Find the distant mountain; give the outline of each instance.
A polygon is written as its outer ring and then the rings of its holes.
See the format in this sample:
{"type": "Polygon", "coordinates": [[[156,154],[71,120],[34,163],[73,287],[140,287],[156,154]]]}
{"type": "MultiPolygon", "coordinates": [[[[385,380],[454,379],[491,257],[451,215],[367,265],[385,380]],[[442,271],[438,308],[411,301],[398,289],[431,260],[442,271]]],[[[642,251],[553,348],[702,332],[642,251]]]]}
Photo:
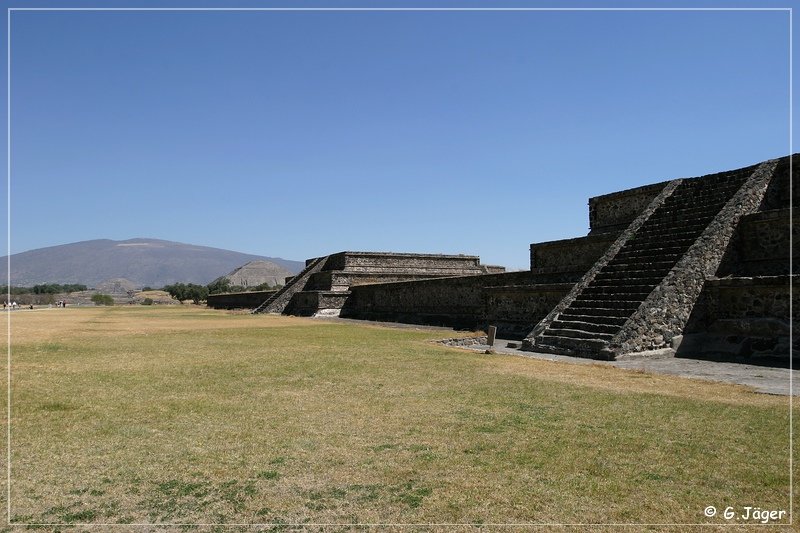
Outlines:
{"type": "MultiPolygon", "coordinates": [[[[245,254],[233,251],[155,239],[136,238],[122,241],[104,239],[86,241],[37,249],[11,255],[11,285],[28,286],[44,283],[80,283],[92,287],[110,279],[123,278],[130,281],[137,287],[149,286],[158,287],[178,282],[206,284],[251,261],[268,261],[275,264],[276,268],[284,268],[292,274],[298,273],[304,266],[303,262],[245,254]]],[[[7,279],[6,261],[4,256],[0,262],[0,280],[7,279]]]]}

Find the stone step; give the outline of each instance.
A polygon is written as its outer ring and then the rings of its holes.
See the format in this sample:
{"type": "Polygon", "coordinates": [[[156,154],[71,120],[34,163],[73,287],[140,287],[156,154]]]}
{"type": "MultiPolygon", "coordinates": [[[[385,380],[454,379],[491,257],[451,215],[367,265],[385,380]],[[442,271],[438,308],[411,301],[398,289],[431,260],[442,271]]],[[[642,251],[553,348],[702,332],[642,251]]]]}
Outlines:
{"type": "Polygon", "coordinates": [[[661,282],[668,271],[659,272],[655,272],[651,270],[632,270],[624,272],[608,272],[603,270],[594,277],[594,282],[618,281],[626,283],[629,282],[634,282],[637,284],[649,284],[656,285],[661,282]]]}
{"type": "Polygon", "coordinates": [[[695,199],[676,199],[673,201],[667,201],[658,208],[654,214],[661,214],[678,212],[682,211],[688,213],[694,212],[701,213],[713,211],[717,211],[725,204],[729,197],[725,196],[712,199],[710,198],[701,200],[695,199]]]}
{"type": "Polygon", "coordinates": [[[656,285],[636,285],[619,283],[615,284],[605,284],[601,285],[592,283],[585,288],[581,294],[586,295],[613,295],[624,294],[632,297],[623,299],[634,301],[637,299],[636,296],[642,294],[646,297],[653,289],[656,285]]]}
{"type": "Polygon", "coordinates": [[[597,339],[578,339],[551,334],[547,331],[536,339],[534,349],[537,350],[552,353],[571,355],[580,355],[598,358],[603,350],[608,344],[605,340],[597,339]]]}
{"type": "Polygon", "coordinates": [[[718,174],[687,179],[680,185],[701,188],[714,184],[714,188],[728,184],[746,180],[757,167],[753,166],[735,171],[731,171],[718,174]]]}
{"type": "Polygon", "coordinates": [[[652,224],[646,223],[640,228],[636,235],[647,234],[675,233],[677,232],[682,233],[702,232],[708,225],[705,221],[697,222],[693,221],[691,222],[687,221],[686,223],[677,224],[669,223],[663,223],[653,222],[652,224]]]}
{"type": "Polygon", "coordinates": [[[729,197],[741,187],[742,183],[732,183],[732,184],[707,188],[694,186],[690,186],[683,188],[679,187],[667,200],[674,201],[682,200],[689,201],[703,201],[718,200],[729,197]]]}
{"type": "Polygon", "coordinates": [[[691,236],[685,236],[681,238],[676,238],[668,235],[658,236],[650,236],[632,241],[627,242],[620,251],[630,251],[639,250],[643,251],[655,249],[672,248],[686,250],[698,239],[699,233],[691,236]]]}
{"type": "Polygon", "coordinates": [[[688,248],[696,239],[696,238],[679,240],[665,236],[661,238],[651,238],[628,241],[617,253],[643,251],[661,249],[672,249],[679,250],[688,248]]]}
{"type": "Polygon", "coordinates": [[[706,220],[698,223],[685,224],[681,223],[671,223],[663,224],[645,225],[634,234],[634,238],[638,237],[654,235],[671,235],[677,237],[683,235],[699,235],[707,227],[708,223],[706,220]]]}
{"type": "Polygon", "coordinates": [[[579,322],[586,322],[596,324],[603,324],[619,328],[629,319],[626,317],[620,317],[593,315],[571,314],[566,310],[559,314],[558,320],[574,321],[579,322]]]}
{"type": "Polygon", "coordinates": [[[619,252],[625,251],[646,250],[667,248],[686,249],[697,239],[698,235],[693,235],[689,237],[679,238],[674,238],[668,235],[658,237],[651,237],[629,240],[619,252]]]}
{"type": "Polygon", "coordinates": [[[685,204],[670,206],[663,206],[656,210],[647,220],[675,219],[680,216],[680,220],[692,220],[696,219],[701,220],[708,216],[717,213],[726,202],[703,205],[693,205],[685,204]]]}
{"type": "Polygon", "coordinates": [[[717,210],[726,203],[730,196],[726,194],[715,197],[698,198],[690,197],[677,197],[673,200],[666,202],[659,207],[663,210],[689,209],[698,210],[717,210]]]}
{"type": "MultiPolygon", "coordinates": [[[[592,287],[606,286],[605,287],[631,287],[649,287],[650,290],[661,282],[664,277],[636,278],[632,277],[624,278],[620,277],[616,278],[599,277],[599,275],[587,286],[592,287]]],[[[632,289],[632,292],[641,292],[639,289],[635,290],[632,289]]]]}
{"type": "Polygon", "coordinates": [[[675,209],[664,210],[655,212],[645,223],[649,222],[652,224],[677,224],[702,223],[711,219],[720,210],[717,208],[677,208],[675,209]]]}
{"type": "Polygon", "coordinates": [[[579,321],[569,321],[560,319],[552,322],[549,328],[550,332],[557,330],[576,330],[588,332],[592,332],[606,334],[613,334],[619,331],[620,327],[619,325],[612,325],[599,323],[579,321]]]}
{"type": "Polygon", "coordinates": [[[649,244],[642,243],[638,246],[631,245],[622,248],[615,257],[624,259],[630,257],[639,259],[653,256],[664,257],[664,261],[679,257],[685,253],[691,245],[691,242],[683,243],[662,242],[649,244]]]}
{"type": "Polygon", "coordinates": [[[691,191],[712,193],[720,189],[725,190],[733,188],[738,189],[750,175],[754,169],[748,172],[737,174],[733,174],[721,176],[707,176],[689,179],[684,181],[679,187],[679,191],[691,191]]]}
{"type": "Polygon", "coordinates": [[[634,235],[628,242],[628,244],[632,242],[646,242],[659,241],[663,242],[666,238],[672,241],[694,241],[708,225],[701,225],[688,228],[659,228],[655,229],[647,228],[643,228],[634,235]]]}
{"type": "Polygon", "coordinates": [[[674,243],[666,241],[648,243],[644,242],[636,243],[638,242],[628,243],[620,249],[615,257],[625,257],[629,256],[642,257],[653,254],[655,252],[659,254],[678,253],[683,253],[690,245],[690,243],[674,243]]]}
{"type": "Polygon", "coordinates": [[[675,261],[656,260],[645,262],[639,260],[633,261],[628,258],[621,258],[617,255],[602,268],[601,272],[618,273],[624,273],[630,271],[647,271],[656,273],[667,272],[675,265],[675,261]]]}
{"type": "Polygon", "coordinates": [[[641,264],[650,262],[661,261],[672,262],[673,266],[677,259],[686,252],[687,248],[683,247],[671,247],[669,248],[657,248],[641,250],[630,249],[626,250],[621,250],[615,257],[620,263],[637,264],[641,264]]]}
{"type": "Polygon", "coordinates": [[[617,308],[609,306],[615,302],[607,302],[604,308],[599,305],[583,306],[573,304],[561,314],[566,316],[583,315],[602,316],[620,318],[629,318],[632,313],[637,309],[641,302],[636,302],[638,305],[632,308],[617,308]]]}
{"type": "Polygon", "coordinates": [[[719,186],[712,188],[687,187],[683,189],[679,188],[668,199],[668,201],[717,201],[722,198],[728,197],[741,187],[741,185],[733,185],[731,186],[719,186]]]}
{"type": "Polygon", "coordinates": [[[631,298],[630,294],[621,293],[597,295],[580,293],[568,308],[580,307],[593,308],[617,308],[629,310],[635,309],[640,305],[642,300],[631,298]]]}
{"type": "Polygon", "coordinates": [[[611,339],[613,335],[609,333],[602,333],[585,331],[577,329],[567,329],[555,328],[551,325],[546,331],[547,334],[563,337],[567,337],[577,339],[597,339],[607,341],[611,339]]]}

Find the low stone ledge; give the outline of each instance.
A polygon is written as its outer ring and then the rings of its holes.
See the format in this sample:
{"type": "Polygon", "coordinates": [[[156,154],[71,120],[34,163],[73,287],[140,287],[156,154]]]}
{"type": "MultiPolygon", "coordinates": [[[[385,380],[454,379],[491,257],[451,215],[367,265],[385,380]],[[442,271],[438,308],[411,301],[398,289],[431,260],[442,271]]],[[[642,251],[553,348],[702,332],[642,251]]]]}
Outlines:
{"type": "Polygon", "coordinates": [[[606,233],[599,235],[594,235],[530,244],[530,266],[532,271],[538,269],[560,269],[585,272],[601,257],[618,236],[618,233],[606,233]]]}
{"type": "Polygon", "coordinates": [[[216,309],[251,309],[259,305],[265,301],[271,296],[277,292],[275,289],[271,291],[256,291],[236,293],[232,293],[209,295],[207,298],[207,306],[216,309]]]}
{"type": "Polygon", "coordinates": [[[589,198],[589,209],[590,235],[602,234],[611,231],[622,231],[639,216],[652,201],[670,182],[667,181],[643,186],[589,198]]]}
{"type": "Polygon", "coordinates": [[[484,335],[483,336],[469,337],[458,337],[439,340],[434,342],[447,346],[458,347],[487,346],[488,340],[488,336],[484,335]]]}

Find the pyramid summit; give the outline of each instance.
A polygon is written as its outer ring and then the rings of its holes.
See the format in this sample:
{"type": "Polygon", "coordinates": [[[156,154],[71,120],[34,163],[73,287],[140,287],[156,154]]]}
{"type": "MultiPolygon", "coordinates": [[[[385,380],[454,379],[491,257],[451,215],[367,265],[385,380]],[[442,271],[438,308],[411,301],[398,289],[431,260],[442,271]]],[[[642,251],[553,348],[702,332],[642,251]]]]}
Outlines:
{"type": "Polygon", "coordinates": [[[233,286],[254,287],[266,283],[272,286],[284,284],[285,278],[293,275],[293,273],[285,268],[271,261],[263,260],[253,260],[235,269],[225,276],[233,286]]]}

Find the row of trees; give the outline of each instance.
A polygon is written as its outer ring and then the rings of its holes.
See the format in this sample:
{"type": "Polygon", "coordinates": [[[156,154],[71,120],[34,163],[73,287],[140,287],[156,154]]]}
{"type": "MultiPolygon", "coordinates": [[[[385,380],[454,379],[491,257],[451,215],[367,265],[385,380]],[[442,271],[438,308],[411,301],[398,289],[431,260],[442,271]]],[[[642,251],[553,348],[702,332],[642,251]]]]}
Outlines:
{"type": "Polygon", "coordinates": [[[205,286],[191,283],[186,284],[180,283],[164,286],[162,290],[166,291],[174,298],[180,301],[187,300],[191,300],[196,304],[207,299],[209,295],[237,292],[248,292],[270,290],[278,288],[280,286],[272,286],[268,283],[264,283],[256,286],[247,287],[232,285],[229,279],[224,277],[220,277],[205,286]]]}
{"type": "MultiPolygon", "coordinates": [[[[177,283],[161,288],[178,301],[191,300],[196,304],[207,299],[210,294],[219,294],[235,292],[258,291],[271,290],[279,287],[264,283],[257,286],[248,287],[232,285],[228,278],[221,277],[206,285],[177,283]]],[[[36,285],[32,287],[7,286],[7,285],[0,286],[0,294],[9,294],[13,296],[28,295],[37,295],[45,298],[35,298],[29,303],[45,304],[54,302],[53,295],[58,294],[69,293],[88,290],[86,285],[80,284],[64,284],[49,283],[36,285]]],[[[113,305],[113,299],[109,302],[110,296],[97,294],[91,298],[98,305],[113,305]]],[[[146,287],[142,290],[154,290],[150,287],[146,287]]]]}
{"type": "Polygon", "coordinates": [[[178,283],[165,286],[161,289],[169,293],[174,298],[180,301],[191,300],[196,304],[200,304],[200,301],[206,300],[209,294],[209,290],[207,286],[199,285],[191,283],[186,284],[182,283],[178,283]]]}
{"type": "Polygon", "coordinates": [[[232,285],[230,279],[224,277],[220,277],[208,284],[207,287],[210,295],[239,292],[250,292],[270,290],[277,288],[279,286],[273,286],[266,282],[255,286],[250,286],[232,285]]]}
{"type": "Polygon", "coordinates": [[[48,283],[46,284],[40,284],[29,287],[12,286],[4,285],[0,286],[0,293],[15,295],[30,294],[56,294],[77,292],[87,290],[87,286],[82,284],[64,284],[48,283]]]}

